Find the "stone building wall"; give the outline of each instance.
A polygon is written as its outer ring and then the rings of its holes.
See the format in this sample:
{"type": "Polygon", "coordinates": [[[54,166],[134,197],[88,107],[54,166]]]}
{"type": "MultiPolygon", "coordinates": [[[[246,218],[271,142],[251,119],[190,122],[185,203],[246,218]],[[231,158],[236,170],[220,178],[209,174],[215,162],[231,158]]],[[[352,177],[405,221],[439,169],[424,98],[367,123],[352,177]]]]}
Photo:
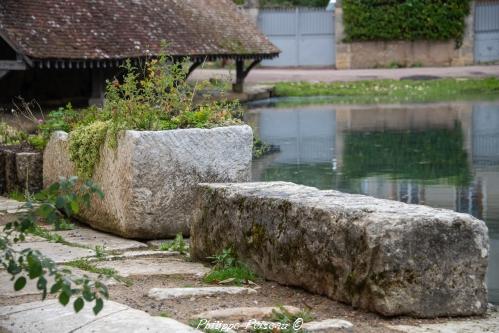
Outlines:
{"type": "Polygon", "coordinates": [[[470,65],[474,63],[474,12],[475,2],[472,3],[472,9],[470,14],[466,20],[467,26],[461,48],[455,49],[455,41],[383,41],[363,42],[343,43],[345,36],[343,22],[343,10],[341,5],[341,1],[337,1],[335,14],[336,34],[336,65],[337,69],[357,69],[362,68],[385,67],[395,64],[408,67],[417,65],[426,66],[459,66],[470,65]]]}

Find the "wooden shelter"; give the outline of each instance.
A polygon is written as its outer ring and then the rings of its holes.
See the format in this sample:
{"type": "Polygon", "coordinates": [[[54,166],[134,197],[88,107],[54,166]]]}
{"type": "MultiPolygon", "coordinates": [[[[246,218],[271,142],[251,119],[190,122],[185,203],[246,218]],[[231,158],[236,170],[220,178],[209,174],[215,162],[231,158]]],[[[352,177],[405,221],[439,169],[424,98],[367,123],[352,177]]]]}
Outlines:
{"type": "Polygon", "coordinates": [[[236,62],[237,74],[234,89],[240,91],[243,87],[243,82],[250,69],[262,60],[278,56],[279,51],[230,0],[0,0],[0,100],[8,98],[12,95],[42,95],[48,98],[57,98],[61,91],[68,97],[79,95],[87,91],[94,98],[102,98],[105,79],[114,76],[128,58],[135,62],[159,55],[162,50],[162,43],[166,41],[168,53],[175,58],[189,57],[192,62],[191,71],[205,61],[212,61],[220,59],[232,59],[236,62]]]}

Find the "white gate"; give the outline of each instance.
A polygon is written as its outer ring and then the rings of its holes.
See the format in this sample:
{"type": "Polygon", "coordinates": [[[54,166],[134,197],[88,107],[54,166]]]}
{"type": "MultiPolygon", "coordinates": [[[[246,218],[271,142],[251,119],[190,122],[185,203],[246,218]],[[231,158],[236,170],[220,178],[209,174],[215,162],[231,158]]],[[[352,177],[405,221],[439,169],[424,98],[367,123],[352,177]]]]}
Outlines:
{"type": "Polygon", "coordinates": [[[258,25],[262,32],[282,51],[279,57],[273,60],[263,61],[262,66],[286,67],[309,66],[321,67],[322,66],[333,66],[335,62],[335,29],[334,12],[323,10],[325,9],[301,8],[295,8],[291,9],[265,9],[260,11],[258,18],[258,25]]]}
{"type": "Polygon", "coordinates": [[[474,20],[475,24],[475,62],[484,62],[499,61],[499,1],[476,1],[475,16],[474,20]]]}

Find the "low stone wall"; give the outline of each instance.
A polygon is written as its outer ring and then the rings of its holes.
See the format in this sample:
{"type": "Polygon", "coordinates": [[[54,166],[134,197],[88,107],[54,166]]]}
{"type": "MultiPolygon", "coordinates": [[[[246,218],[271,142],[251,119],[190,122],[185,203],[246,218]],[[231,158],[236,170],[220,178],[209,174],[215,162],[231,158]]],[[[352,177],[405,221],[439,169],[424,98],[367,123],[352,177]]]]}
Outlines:
{"type": "MultiPolygon", "coordinates": [[[[106,197],[102,200],[94,200],[90,209],[83,209],[81,218],[95,228],[117,234],[127,238],[148,239],[157,239],[174,236],[178,233],[189,235],[195,188],[199,182],[236,182],[249,181],[252,151],[252,129],[247,125],[204,129],[188,129],[164,131],[126,131],[118,140],[118,146],[114,151],[106,143],[101,150],[100,161],[94,170],[93,181],[100,186],[106,197]]],[[[44,155],[44,183],[48,184],[58,180],[61,175],[67,177],[76,174],[73,163],[69,160],[68,145],[69,135],[63,132],[55,132],[47,146],[44,155]]]]}
{"type": "Polygon", "coordinates": [[[14,146],[10,147],[6,146],[0,148],[0,195],[14,191],[18,191],[23,192],[27,189],[31,194],[41,190],[43,186],[42,175],[42,168],[43,164],[42,159],[42,152],[24,151],[20,147],[14,146]]]}
{"type": "Polygon", "coordinates": [[[191,255],[193,259],[205,259],[227,248],[232,248],[241,260],[246,263],[260,276],[283,284],[302,287],[312,292],[325,295],[333,299],[387,316],[406,315],[422,317],[478,315],[485,313],[487,306],[487,291],[485,283],[488,253],[488,235],[485,223],[469,215],[446,210],[332,191],[323,191],[290,183],[275,182],[269,183],[221,184],[200,184],[191,232],[191,255]]]}
{"type": "Polygon", "coordinates": [[[345,37],[343,22],[343,11],[340,0],[336,5],[335,16],[336,42],[336,69],[359,69],[364,68],[387,67],[394,65],[407,66],[459,66],[472,65],[474,62],[474,1],[471,6],[471,12],[466,21],[466,29],[462,45],[456,49],[455,45],[455,41],[388,41],[356,42],[346,43],[343,41],[345,37]]]}

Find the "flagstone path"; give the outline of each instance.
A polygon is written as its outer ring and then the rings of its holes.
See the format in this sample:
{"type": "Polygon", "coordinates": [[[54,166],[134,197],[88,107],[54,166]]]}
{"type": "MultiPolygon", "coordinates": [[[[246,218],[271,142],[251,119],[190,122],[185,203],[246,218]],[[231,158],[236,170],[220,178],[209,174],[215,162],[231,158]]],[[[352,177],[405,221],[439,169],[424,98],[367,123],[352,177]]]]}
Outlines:
{"type": "MultiPolygon", "coordinates": [[[[178,332],[200,332],[187,325],[199,323],[199,319],[231,321],[235,319],[240,324],[254,320],[271,320],[272,309],[279,305],[291,306],[292,313],[307,310],[315,317],[313,321],[303,325],[307,332],[343,333],[348,332],[375,333],[419,332],[432,333],[469,333],[499,332],[499,313],[491,311],[485,318],[460,319],[420,320],[405,318],[386,319],[374,314],[356,310],[318,295],[312,295],[304,291],[257,279],[256,284],[244,286],[212,285],[204,283],[202,278],[211,268],[204,264],[191,261],[188,255],[158,250],[163,241],[142,242],[124,239],[85,227],[78,224],[74,230],[53,232],[63,237],[64,243],[52,243],[40,237],[29,235],[25,241],[14,245],[17,250],[28,248],[37,249],[60,265],[64,265],[75,261],[87,261],[96,267],[114,269],[117,277],[102,277],[110,290],[110,300],[106,301],[102,312],[96,317],[91,311],[92,305],[88,303],[80,313],[75,314],[71,304],[66,307],[61,306],[51,295],[43,303],[34,281],[30,281],[22,291],[15,292],[9,274],[0,268],[0,332],[62,332],[178,332]]],[[[0,225],[15,219],[14,212],[22,211],[22,203],[0,197],[0,225]]],[[[98,274],[71,267],[72,274],[97,278],[98,274]]],[[[238,332],[246,331],[240,328],[238,332]]]]}

